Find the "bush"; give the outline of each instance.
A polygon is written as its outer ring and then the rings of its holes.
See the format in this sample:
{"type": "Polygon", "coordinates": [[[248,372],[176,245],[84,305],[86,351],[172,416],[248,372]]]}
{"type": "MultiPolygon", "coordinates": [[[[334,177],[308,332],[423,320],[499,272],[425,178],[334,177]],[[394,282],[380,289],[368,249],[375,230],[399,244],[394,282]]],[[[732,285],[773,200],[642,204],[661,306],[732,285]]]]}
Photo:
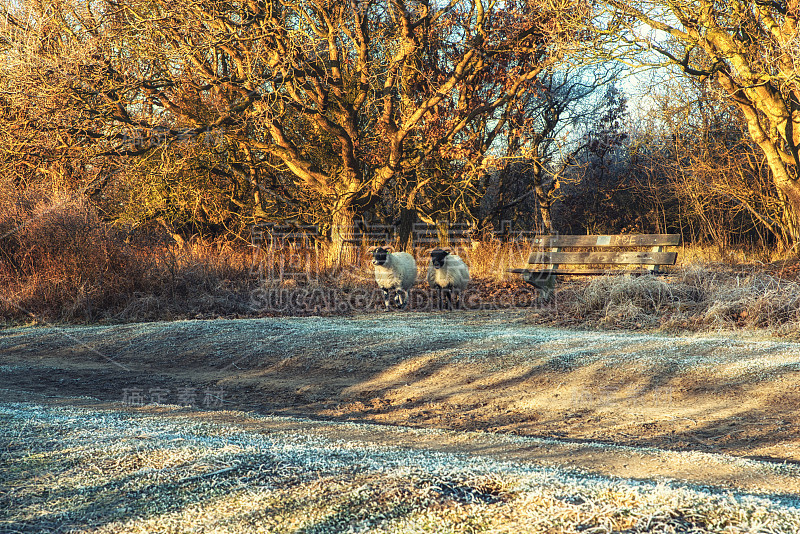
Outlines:
{"type": "MultiPolygon", "coordinates": [[[[348,313],[348,307],[318,307],[316,302],[268,307],[257,297],[267,289],[317,293],[335,290],[340,300],[368,296],[360,309],[380,308],[380,299],[372,299],[375,281],[364,249],[357,264],[341,269],[328,268],[316,260],[315,249],[254,250],[245,243],[188,239],[178,244],[161,225],[123,231],[102,220],[96,209],[81,198],[61,197],[33,189],[21,193],[0,184],[0,319],[79,322],[159,320],[274,315],[308,315],[314,313],[348,313]]],[[[751,328],[788,336],[800,336],[800,283],[770,273],[768,268],[704,263],[663,278],[614,276],[562,283],[557,292],[557,305],[545,313],[531,313],[531,320],[555,325],[635,329],[696,330],[751,328]]],[[[482,303],[519,290],[520,279],[506,270],[523,264],[530,244],[489,241],[458,250],[469,264],[473,278],[471,289],[482,303]]],[[[423,251],[418,251],[421,288],[426,267],[423,251]]]]}
{"type": "Polygon", "coordinates": [[[251,250],[246,246],[237,247],[227,241],[209,242],[194,240],[179,244],[159,225],[134,230],[115,227],[102,219],[95,208],[81,197],[62,197],[31,189],[23,194],[0,184],[0,283],[4,289],[0,297],[0,319],[15,321],[27,320],[81,322],[163,320],[186,318],[251,315],[251,292],[259,285],[258,277],[251,273],[251,250]]]}
{"type": "Polygon", "coordinates": [[[68,320],[96,320],[102,316],[102,310],[123,306],[127,295],[142,285],[146,277],[146,267],[137,260],[122,240],[98,216],[95,210],[80,198],[46,199],[6,195],[4,204],[10,209],[0,211],[0,254],[4,260],[0,273],[4,286],[9,289],[8,296],[2,300],[3,315],[14,317],[26,316],[68,320]]]}

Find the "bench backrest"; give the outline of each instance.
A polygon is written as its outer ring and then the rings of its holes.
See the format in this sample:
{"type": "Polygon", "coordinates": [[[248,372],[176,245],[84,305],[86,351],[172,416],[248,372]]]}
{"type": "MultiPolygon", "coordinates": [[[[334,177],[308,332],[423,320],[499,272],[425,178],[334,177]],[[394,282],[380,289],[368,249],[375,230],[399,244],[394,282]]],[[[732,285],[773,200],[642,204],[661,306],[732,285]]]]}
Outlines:
{"type": "Polygon", "coordinates": [[[533,242],[535,246],[544,248],[563,247],[622,247],[665,246],[676,246],[681,244],[681,234],[629,234],[627,235],[545,235],[534,238],[533,242]]]}

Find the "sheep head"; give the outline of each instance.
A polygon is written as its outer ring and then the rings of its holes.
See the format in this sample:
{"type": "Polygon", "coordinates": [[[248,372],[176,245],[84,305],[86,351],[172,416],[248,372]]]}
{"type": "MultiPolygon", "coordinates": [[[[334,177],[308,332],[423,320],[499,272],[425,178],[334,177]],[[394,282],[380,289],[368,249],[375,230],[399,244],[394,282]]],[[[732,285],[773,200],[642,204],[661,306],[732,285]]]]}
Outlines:
{"type": "Polygon", "coordinates": [[[435,269],[439,269],[443,267],[445,262],[445,258],[450,254],[450,248],[437,248],[430,251],[431,259],[431,264],[435,269]]]}
{"type": "Polygon", "coordinates": [[[379,246],[370,248],[369,251],[372,256],[372,263],[375,265],[384,265],[388,260],[389,255],[392,253],[393,249],[391,246],[381,247],[379,246]]]}

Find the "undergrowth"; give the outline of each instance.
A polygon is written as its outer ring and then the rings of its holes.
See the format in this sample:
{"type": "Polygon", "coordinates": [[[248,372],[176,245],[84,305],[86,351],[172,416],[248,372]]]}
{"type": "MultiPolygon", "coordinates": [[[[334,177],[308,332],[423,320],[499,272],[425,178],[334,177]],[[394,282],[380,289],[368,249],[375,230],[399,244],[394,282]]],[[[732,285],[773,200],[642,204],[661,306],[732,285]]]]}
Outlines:
{"type": "Polygon", "coordinates": [[[534,313],[531,318],[536,322],[629,329],[645,329],[665,331],[689,330],[693,331],[741,329],[761,330],[780,336],[800,337],[800,283],[760,269],[743,267],[718,270],[697,265],[677,270],[666,277],[640,276],[605,276],[586,282],[567,282],[560,291],[550,314],[534,313]]]}
{"type": "MultiPolygon", "coordinates": [[[[106,223],[93,207],[79,197],[60,197],[49,194],[6,194],[0,195],[0,320],[10,323],[55,321],[62,322],[123,322],[201,318],[282,315],[343,314],[358,310],[380,310],[383,301],[373,279],[366,243],[359,248],[357,265],[331,265],[319,246],[281,240],[252,244],[222,240],[176,239],[161,226],[132,228],[106,223]],[[264,308],[265,301],[279,297],[281,306],[264,308]],[[304,300],[290,297],[303,290],[304,300]]],[[[534,307],[529,315],[534,322],[570,326],[635,329],[690,330],[753,328],[784,336],[800,336],[800,286],[791,267],[761,264],[743,255],[724,264],[702,247],[682,247],[679,255],[684,264],[663,278],[617,276],[559,283],[555,302],[541,308],[527,298],[513,299],[513,293],[534,292],[509,270],[524,265],[531,247],[527,241],[505,242],[490,240],[455,248],[471,267],[470,302],[477,305],[495,300],[534,307]]],[[[419,268],[416,295],[425,292],[426,246],[414,250],[419,268]]],[[[763,250],[757,254],[760,261],[769,259],[763,250]]]]}
{"type": "Polygon", "coordinates": [[[223,243],[194,242],[180,247],[164,232],[143,231],[113,226],[103,221],[95,209],[80,198],[14,197],[6,194],[0,208],[0,316],[7,321],[51,321],[92,322],[105,320],[126,321],[169,319],[202,312],[231,313],[243,308],[253,284],[246,252],[223,243]]]}

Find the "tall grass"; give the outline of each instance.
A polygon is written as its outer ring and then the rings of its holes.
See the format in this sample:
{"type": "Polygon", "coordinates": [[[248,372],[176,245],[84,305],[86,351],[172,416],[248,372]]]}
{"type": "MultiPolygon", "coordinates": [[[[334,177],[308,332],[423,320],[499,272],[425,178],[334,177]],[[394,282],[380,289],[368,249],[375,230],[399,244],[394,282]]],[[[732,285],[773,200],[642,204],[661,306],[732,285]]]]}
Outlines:
{"type": "MultiPolygon", "coordinates": [[[[11,190],[0,194],[0,319],[17,322],[33,320],[78,322],[155,320],[346,312],[348,307],[292,305],[266,311],[257,298],[266,289],[338,290],[337,298],[349,299],[355,293],[364,301],[362,309],[379,308],[366,242],[358,248],[354,265],[330,264],[326,251],[318,245],[288,242],[251,245],[221,240],[212,241],[193,239],[178,243],[161,228],[145,230],[121,228],[104,222],[95,209],[81,198],[55,195],[45,192],[20,194],[11,190]]],[[[558,287],[558,305],[535,320],[565,325],[674,329],[755,328],[790,336],[800,332],[800,285],[767,268],[762,261],[776,258],[768,251],[740,252],[722,259],[709,248],[686,246],[680,250],[680,264],[668,278],[616,276],[564,281],[558,287]]],[[[508,270],[524,266],[531,249],[529,240],[506,242],[493,239],[453,247],[468,263],[473,281],[469,288],[482,300],[523,285],[519,277],[508,270]]],[[[418,286],[424,289],[427,264],[426,246],[412,250],[419,263],[418,286]]]]}
{"type": "Polygon", "coordinates": [[[494,240],[490,240],[472,243],[468,246],[456,249],[457,253],[464,258],[465,262],[469,265],[471,276],[480,279],[492,280],[498,282],[516,281],[520,278],[518,274],[510,273],[509,270],[523,267],[527,262],[532,246],[529,240],[521,239],[517,241],[505,242],[494,240]]]}
{"type": "Polygon", "coordinates": [[[199,313],[234,313],[242,308],[241,301],[246,300],[252,283],[246,253],[225,243],[191,243],[182,247],[148,235],[113,227],[102,220],[94,208],[80,198],[6,194],[0,207],[0,316],[8,320],[48,320],[89,322],[101,320],[147,320],[169,318],[199,313]]]}

